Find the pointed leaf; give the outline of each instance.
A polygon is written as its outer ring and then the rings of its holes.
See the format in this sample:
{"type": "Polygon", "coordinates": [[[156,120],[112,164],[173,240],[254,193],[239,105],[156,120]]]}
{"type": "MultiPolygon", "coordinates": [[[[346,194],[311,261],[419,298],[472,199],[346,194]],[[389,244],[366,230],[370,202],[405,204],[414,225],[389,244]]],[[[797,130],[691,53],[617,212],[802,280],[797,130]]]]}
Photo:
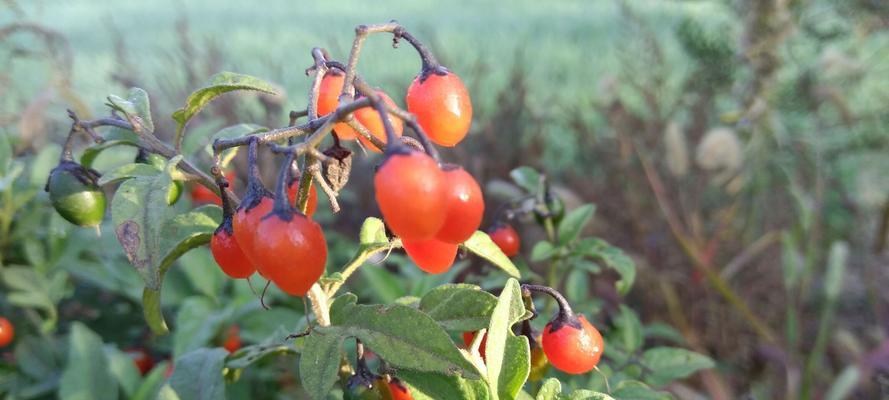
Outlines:
{"type": "Polygon", "coordinates": [[[143,129],[145,133],[154,133],[154,126],[150,111],[150,103],[147,92],[140,88],[134,87],[129,90],[126,100],[115,95],[108,96],[109,106],[113,109],[122,112],[128,120],[135,126],[139,126],[143,129]]]}
{"type": "Polygon", "coordinates": [[[509,173],[514,182],[528,192],[533,194],[539,192],[540,174],[531,167],[523,166],[514,169],[509,173]]]}
{"type": "Polygon", "coordinates": [[[155,166],[143,163],[133,163],[129,164],[123,165],[109,172],[103,174],[97,182],[98,185],[102,186],[113,182],[136,177],[152,177],[158,175],[163,171],[155,166]]]}
{"type": "Polygon", "coordinates": [[[661,386],[666,384],[674,380],[684,378],[702,369],[714,368],[714,362],[708,357],[682,348],[664,347],[657,347],[644,351],[641,362],[648,369],[652,371],[648,381],[654,385],[661,386]]]}
{"type": "Polygon", "coordinates": [[[412,398],[416,400],[454,399],[477,400],[485,400],[490,398],[487,388],[482,380],[472,380],[466,379],[456,376],[425,372],[421,372],[409,370],[399,370],[396,376],[408,385],[412,398]]]}
{"type": "Polygon", "coordinates": [[[558,227],[558,236],[559,244],[563,245],[571,242],[575,240],[589,221],[593,216],[595,212],[595,206],[591,204],[585,204],[567,213],[558,227]]]}
{"type": "Polygon", "coordinates": [[[561,396],[560,397],[562,389],[561,384],[559,380],[555,378],[550,378],[545,381],[536,395],[535,400],[559,400],[561,396]]]}
{"type": "Polygon", "coordinates": [[[512,325],[524,318],[526,313],[518,281],[514,279],[509,279],[500,295],[491,317],[487,333],[486,351],[487,379],[489,388],[494,398],[515,398],[527,378],[530,371],[530,350],[526,337],[515,337],[511,329],[512,325]]]}
{"type": "Polygon", "coordinates": [[[231,91],[240,90],[249,90],[258,91],[271,94],[276,94],[274,87],[270,84],[258,78],[246,75],[229,72],[221,72],[212,76],[206,86],[195,91],[189,95],[186,101],[186,105],[173,113],[172,117],[178,124],[177,132],[181,131],[190,119],[195,115],[217,96],[231,91]]]}
{"type": "Polygon", "coordinates": [[[339,369],[341,357],[340,352],[345,337],[341,329],[337,327],[317,327],[310,335],[306,337],[303,352],[300,357],[299,366],[300,379],[303,386],[311,398],[320,400],[325,398],[337,380],[337,373],[339,369]]]}
{"type": "Polygon", "coordinates": [[[487,234],[481,231],[476,231],[467,241],[459,246],[481,257],[502,270],[512,277],[518,278],[522,275],[512,262],[490,238],[487,234]]]}
{"type": "Polygon", "coordinates": [[[365,246],[370,246],[382,243],[388,243],[389,239],[387,238],[383,221],[378,218],[370,217],[365,219],[360,229],[359,240],[360,245],[365,246]]]}
{"type": "Polygon", "coordinates": [[[101,338],[80,322],[74,322],[71,327],[71,332],[69,338],[68,357],[66,366],[61,377],[58,396],[63,400],[115,400],[118,396],[117,387],[109,391],[109,383],[115,379],[108,367],[107,359],[104,352],[101,338]]]}
{"type": "Polygon", "coordinates": [[[122,389],[126,398],[131,398],[135,393],[141,380],[140,373],[130,356],[121,351],[117,348],[112,346],[105,346],[105,354],[108,361],[108,367],[122,389]]]}

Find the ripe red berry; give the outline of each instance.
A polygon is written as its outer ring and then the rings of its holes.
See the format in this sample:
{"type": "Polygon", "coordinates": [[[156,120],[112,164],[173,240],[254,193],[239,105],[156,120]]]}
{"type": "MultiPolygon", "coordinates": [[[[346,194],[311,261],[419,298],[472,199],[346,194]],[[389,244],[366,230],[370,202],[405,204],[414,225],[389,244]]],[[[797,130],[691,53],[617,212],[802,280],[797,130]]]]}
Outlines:
{"type": "Polygon", "coordinates": [[[402,239],[402,243],[405,250],[410,259],[414,261],[420,269],[428,273],[435,274],[444,273],[453,265],[459,245],[443,242],[436,239],[431,239],[416,241],[402,239]]]}
{"type": "Polygon", "coordinates": [[[388,384],[389,391],[391,395],[391,400],[412,400],[412,397],[406,385],[396,378],[393,378],[388,384]]]}
{"type": "Polygon", "coordinates": [[[223,222],[214,233],[211,239],[210,246],[211,252],[215,260],[225,274],[232,278],[237,279],[247,278],[255,272],[256,268],[250,261],[238,243],[234,235],[231,217],[224,218],[223,222]]]}
{"type": "Polygon", "coordinates": [[[503,224],[497,224],[489,231],[489,235],[492,240],[501,250],[506,256],[513,257],[519,253],[520,245],[520,239],[516,231],[511,225],[503,224]]]}
{"type": "MultiPolygon", "coordinates": [[[[464,345],[468,348],[471,346],[477,332],[464,332],[462,336],[463,336],[464,345]]],[[[485,351],[487,338],[487,333],[482,339],[478,349],[479,353],[484,361],[486,361],[485,351]]]]}
{"type": "Polygon", "coordinates": [[[150,355],[144,349],[140,348],[131,348],[126,350],[126,354],[132,359],[134,364],[143,376],[149,372],[154,366],[154,361],[150,355]]]}
{"type": "MultiPolygon", "coordinates": [[[[343,72],[332,68],[322,79],[319,89],[317,104],[317,115],[324,116],[336,110],[339,105],[339,97],[343,88],[345,76],[343,72]]],[[[345,123],[341,122],[335,124],[333,128],[340,139],[345,140],[352,140],[359,136],[357,132],[345,123]]]]}
{"type": "Polygon", "coordinates": [[[457,166],[445,166],[444,171],[446,186],[446,215],[444,224],[436,235],[436,239],[446,242],[455,244],[464,243],[480,226],[484,211],[484,202],[481,189],[475,179],[463,169],[457,166]]]}
{"type": "Polygon", "coordinates": [[[253,247],[258,269],[284,292],[296,296],[304,296],[312,285],[320,278],[324,271],[327,257],[327,246],[321,226],[301,213],[276,211],[260,221],[256,229],[256,236],[253,247]]]}
{"type": "MultiPolygon", "coordinates": [[[[354,116],[361,124],[367,128],[370,133],[384,143],[388,143],[382,119],[377,111],[371,107],[364,107],[354,112],[354,116]]],[[[393,128],[395,135],[401,137],[403,133],[403,120],[390,113],[388,119],[393,128]]],[[[372,144],[370,141],[359,135],[358,138],[367,148],[375,152],[381,152],[381,150],[372,144]]],[[[382,91],[377,91],[377,93],[387,105],[394,106],[394,101],[382,91]]]]}
{"type": "Polygon", "coordinates": [[[258,261],[257,252],[255,249],[255,240],[257,236],[257,229],[262,218],[271,212],[274,202],[272,198],[267,193],[256,198],[252,206],[246,197],[237,210],[233,218],[233,230],[235,239],[240,248],[249,261],[256,267],[263,276],[267,276],[262,269],[262,265],[258,261]]]}
{"type": "Polygon", "coordinates": [[[12,323],[4,317],[0,317],[0,347],[4,347],[8,345],[13,341],[14,335],[14,327],[12,323]]]}
{"type": "Polygon", "coordinates": [[[570,374],[582,374],[590,371],[598,364],[604,349],[604,343],[601,334],[581,315],[576,315],[576,317],[567,319],[564,323],[551,322],[545,327],[542,338],[542,344],[543,350],[550,363],[557,369],[570,374]]]}
{"type": "Polygon", "coordinates": [[[460,78],[451,72],[441,75],[434,71],[427,74],[422,74],[414,79],[407,92],[406,99],[408,111],[416,115],[418,122],[426,132],[430,140],[439,145],[449,147],[453,147],[465,137],[469,130],[472,119],[472,106],[469,94],[460,78]]]}
{"type": "MultiPolygon", "coordinates": [[[[305,213],[308,217],[312,217],[317,210],[318,198],[317,189],[316,191],[315,185],[311,185],[309,192],[309,197],[308,197],[306,213],[305,213]]],[[[293,206],[296,207],[296,199],[299,187],[299,180],[294,178],[288,187],[288,199],[291,205],[295,205],[293,206]]]]}
{"type": "MultiPolygon", "coordinates": [[[[190,192],[190,196],[193,203],[197,205],[204,204],[211,204],[222,205],[221,198],[205,186],[199,184],[195,184],[190,192]]],[[[235,178],[235,174],[232,170],[224,174],[228,182],[233,182],[235,178]]]]}
{"type": "Polygon", "coordinates": [[[236,325],[232,325],[226,332],[225,338],[223,343],[223,347],[230,353],[234,352],[240,349],[242,345],[239,333],[239,327],[236,325]]]}
{"type": "Polygon", "coordinates": [[[387,158],[375,173],[374,184],[376,200],[385,221],[394,234],[404,239],[416,241],[430,239],[434,237],[444,223],[446,211],[445,190],[445,179],[444,174],[433,159],[424,153],[408,150],[402,153],[395,153],[387,158]]]}

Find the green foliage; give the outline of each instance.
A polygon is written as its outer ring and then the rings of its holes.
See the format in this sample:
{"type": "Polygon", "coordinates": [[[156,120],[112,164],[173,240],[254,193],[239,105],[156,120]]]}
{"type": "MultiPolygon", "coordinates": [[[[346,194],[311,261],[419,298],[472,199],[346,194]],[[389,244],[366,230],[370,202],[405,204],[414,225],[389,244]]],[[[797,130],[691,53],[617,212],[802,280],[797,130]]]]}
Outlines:
{"type": "Polygon", "coordinates": [[[207,85],[191,93],[186,100],[186,105],[173,113],[172,117],[177,123],[177,136],[181,135],[188,121],[204,108],[208,103],[218,96],[225,93],[238,90],[249,90],[258,91],[271,94],[275,94],[275,90],[273,86],[262,80],[251,76],[229,72],[221,72],[210,77],[207,85]]]}

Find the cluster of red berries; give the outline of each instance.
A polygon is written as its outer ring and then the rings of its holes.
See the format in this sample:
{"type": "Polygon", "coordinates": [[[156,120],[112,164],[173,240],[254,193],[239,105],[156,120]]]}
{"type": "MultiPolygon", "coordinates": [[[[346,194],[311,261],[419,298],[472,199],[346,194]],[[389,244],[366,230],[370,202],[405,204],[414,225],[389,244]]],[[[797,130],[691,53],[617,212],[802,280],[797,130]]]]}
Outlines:
{"type": "MultiPolygon", "coordinates": [[[[448,165],[441,166],[427,154],[387,140],[401,136],[404,122],[390,113],[385,122],[376,108],[368,106],[354,111],[353,117],[374,136],[386,144],[386,156],[374,177],[376,199],[384,219],[391,231],[400,238],[407,253],[422,270],[431,273],[445,273],[454,262],[459,244],[467,240],[479,228],[484,212],[482,189],[471,175],[458,166],[448,165]]],[[[211,250],[217,262],[226,274],[234,278],[246,278],[257,272],[288,294],[302,297],[324,272],[327,255],[327,247],[321,227],[311,219],[317,205],[317,195],[314,186],[310,188],[305,215],[294,208],[299,180],[282,173],[278,180],[289,179],[286,200],[269,192],[262,184],[256,165],[257,140],[252,140],[248,154],[250,169],[246,194],[237,210],[233,210],[225,196],[220,199],[224,210],[223,221],[212,237],[211,250]]],[[[435,67],[417,77],[408,90],[406,97],[408,110],[416,115],[417,121],[433,143],[454,147],[468,132],[473,112],[469,96],[460,78],[441,67],[435,67]]],[[[317,99],[317,114],[324,116],[336,110],[344,83],[343,72],[332,67],[322,78],[317,99]]],[[[333,126],[339,140],[361,140],[370,150],[381,151],[346,123],[340,122],[333,126]]],[[[392,100],[379,90],[378,95],[384,103],[392,104],[392,100]]],[[[223,193],[229,177],[219,182],[223,193]]]]}

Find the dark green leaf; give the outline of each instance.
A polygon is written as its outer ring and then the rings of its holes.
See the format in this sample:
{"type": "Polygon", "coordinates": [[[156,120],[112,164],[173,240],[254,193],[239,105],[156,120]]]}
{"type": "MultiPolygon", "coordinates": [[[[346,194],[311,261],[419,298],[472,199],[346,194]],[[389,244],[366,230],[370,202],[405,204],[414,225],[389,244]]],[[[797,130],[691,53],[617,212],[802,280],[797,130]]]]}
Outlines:
{"type": "Polygon", "coordinates": [[[246,75],[229,72],[221,72],[212,76],[206,86],[195,91],[189,95],[186,101],[186,105],[173,113],[172,117],[178,124],[177,132],[182,130],[189,120],[212,100],[219,95],[232,91],[239,90],[250,90],[263,92],[271,94],[276,94],[272,85],[258,78],[246,75]]]}
{"type": "Polygon", "coordinates": [[[433,289],[422,298],[419,306],[420,310],[426,313],[440,324],[445,330],[460,331],[476,331],[487,327],[492,312],[497,302],[497,298],[476,286],[467,284],[446,284],[433,289]]]}
{"type": "Polygon", "coordinates": [[[558,227],[558,233],[559,243],[563,245],[574,241],[580,234],[583,229],[595,213],[595,206],[591,204],[585,204],[567,213],[563,220],[558,227]]]}
{"type": "Polygon", "coordinates": [[[172,376],[169,381],[172,388],[181,399],[198,400],[214,400],[225,399],[225,384],[223,377],[224,360],[228,352],[221,348],[201,348],[188,353],[176,360],[172,376]]]}
{"type": "Polygon", "coordinates": [[[373,293],[382,303],[391,303],[402,296],[406,295],[405,289],[403,281],[381,266],[377,265],[367,265],[361,269],[361,275],[373,291],[373,293]]]}
{"type": "Polygon", "coordinates": [[[173,334],[173,358],[177,359],[185,354],[203,347],[210,345],[212,340],[221,329],[224,319],[214,308],[213,302],[202,296],[188,297],[182,304],[176,317],[176,329],[173,334]]]}
{"type": "Polygon", "coordinates": [[[430,317],[424,313],[411,307],[399,305],[356,305],[354,296],[346,295],[337,299],[331,307],[332,328],[337,328],[344,337],[357,337],[378,355],[397,368],[405,368],[421,371],[460,375],[467,378],[478,378],[474,366],[465,359],[446,332],[430,317]]]}
{"type": "Polygon", "coordinates": [[[108,361],[108,367],[120,386],[126,398],[131,398],[135,393],[139,385],[141,379],[139,370],[134,363],[131,357],[115,347],[109,346],[105,346],[105,354],[108,361]]]}
{"type": "Polygon", "coordinates": [[[490,238],[487,234],[481,231],[476,231],[467,241],[459,246],[481,257],[502,270],[512,277],[516,278],[520,278],[520,273],[512,262],[490,238]]]}
{"type": "Polygon", "coordinates": [[[471,400],[485,400],[490,398],[487,388],[482,380],[469,380],[457,376],[407,370],[400,370],[396,376],[402,380],[409,386],[410,392],[414,400],[460,399],[471,400]]]}
{"type": "Polygon", "coordinates": [[[647,385],[641,382],[632,380],[624,380],[617,385],[612,393],[615,398],[622,400],[668,400],[673,398],[669,394],[657,391],[651,388],[647,385]]]}
{"type": "Polygon", "coordinates": [[[514,169],[510,172],[510,176],[516,184],[532,194],[539,192],[540,174],[531,167],[523,166],[514,169]]]}
{"type": "Polygon", "coordinates": [[[644,351],[641,363],[652,372],[647,380],[654,385],[659,386],[665,385],[674,380],[684,378],[702,369],[706,369],[714,367],[713,361],[708,357],[682,348],[664,347],[657,347],[644,351]]]}
{"type": "Polygon", "coordinates": [[[101,338],[80,322],[74,322],[71,327],[71,332],[69,338],[69,351],[66,367],[62,374],[58,395],[61,400],[114,400],[118,398],[118,390],[109,388],[109,383],[116,381],[108,367],[108,361],[105,355],[101,338]]]}
{"type": "Polygon", "coordinates": [[[320,400],[325,398],[337,380],[337,374],[341,361],[340,351],[345,337],[338,328],[318,327],[306,338],[303,352],[300,357],[299,366],[301,383],[311,398],[320,400]]]}
{"type": "Polygon", "coordinates": [[[158,394],[166,381],[166,374],[169,364],[169,363],[165,361],[157,364],[152,369],[144,378],[134,394],[130,400],[154,400],[158,398],[158,394]]]}
{"type": "Polygon", "coordinates": [[[36,380],[42,380],[49,376],[57,373],[61,363],[60,357],[55,353],[56,347],[48,338],[40,335],[31,335],[18,338],[14,353],[18,369],[28,376],[36,380]]]}
{"type": "Polygon", "coordinates": [[[537,262],[544,261],[550,259],[556,252],[556,248],[550,242],[546,241],[540,241],[535,244],[532,250],[531,255],[531,262],[537,262]]]}

